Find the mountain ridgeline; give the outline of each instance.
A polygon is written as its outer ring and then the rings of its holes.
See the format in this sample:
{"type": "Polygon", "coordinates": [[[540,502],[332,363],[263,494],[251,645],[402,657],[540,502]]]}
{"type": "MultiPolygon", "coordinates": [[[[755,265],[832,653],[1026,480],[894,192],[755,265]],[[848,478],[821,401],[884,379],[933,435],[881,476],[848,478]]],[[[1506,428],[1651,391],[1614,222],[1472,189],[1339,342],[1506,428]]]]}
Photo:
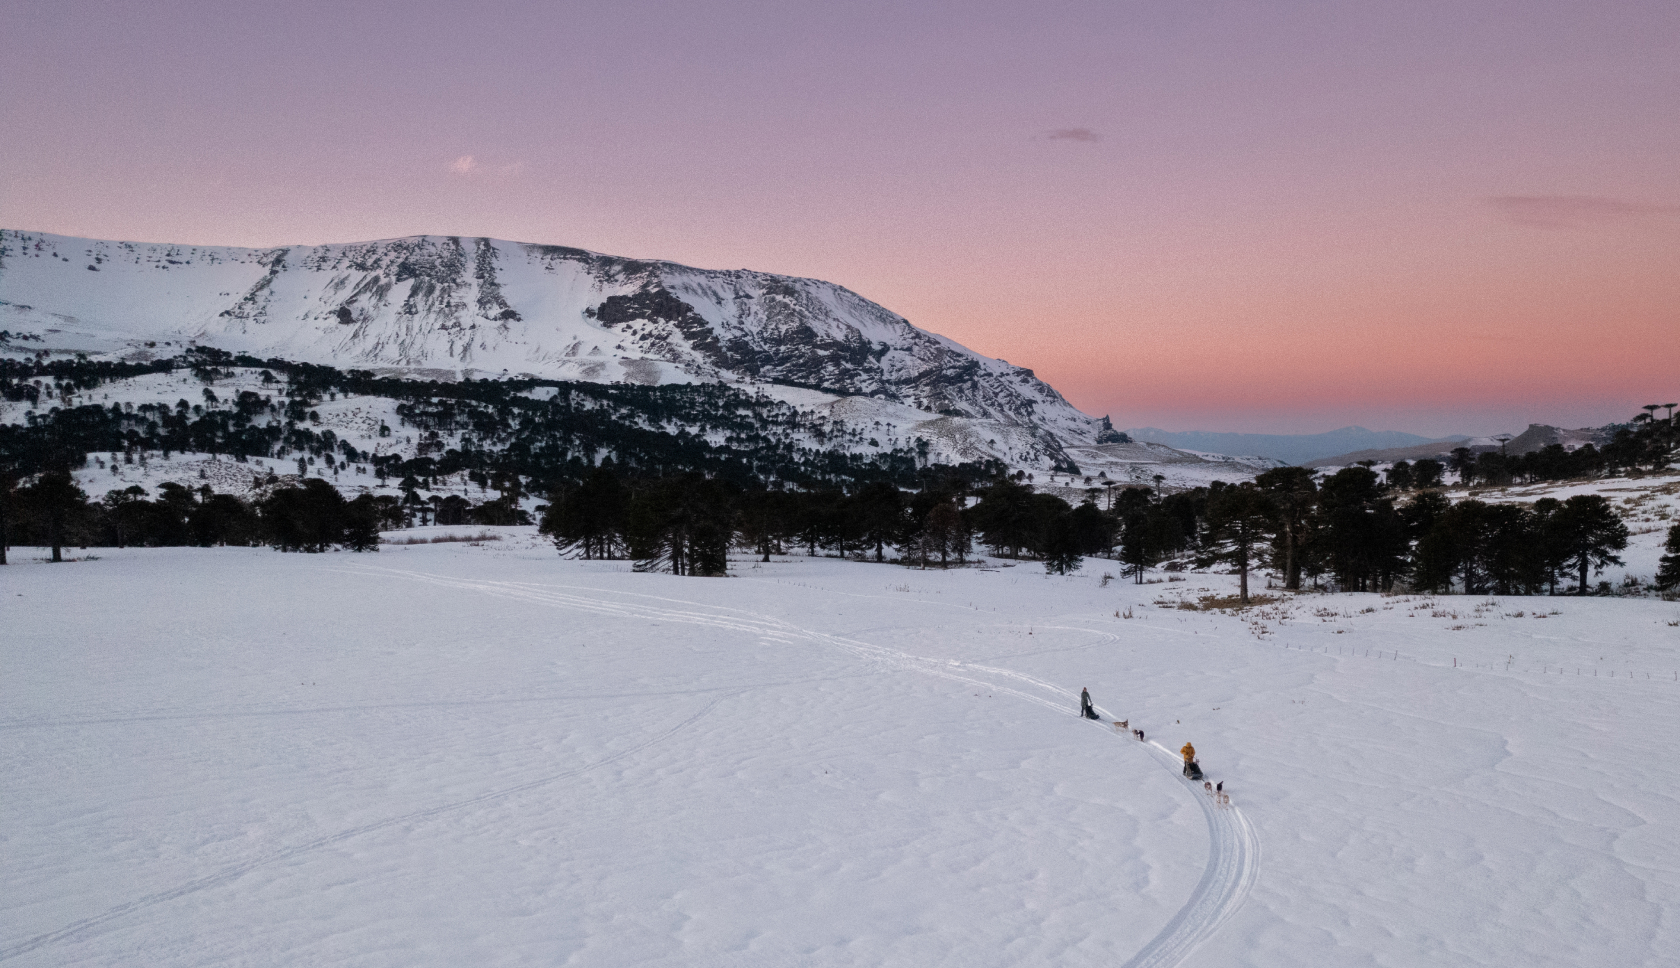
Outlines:
{"type": "Polygon", "coordinates": [[[796,388],[901,407],[921,418],[960,421],[936,436],[954,460],[996,459],[1047,466],[1064,459],[1064,446],[1098,444],[1104,425],[1077,410],[1029,370],[979,355],[943,337],[917,329],[901,316],[833,283],[746,270],[702,270],[667,262],[614,257],[574,248],[447,236],[423,236],[363,243],[259,249],[102,241],[0,230],[0,329],[44,338],[48,347],[139,361],[197,345],[243,354],[423,379],[508,378],[631,384],[729,383],[796,388]]]}

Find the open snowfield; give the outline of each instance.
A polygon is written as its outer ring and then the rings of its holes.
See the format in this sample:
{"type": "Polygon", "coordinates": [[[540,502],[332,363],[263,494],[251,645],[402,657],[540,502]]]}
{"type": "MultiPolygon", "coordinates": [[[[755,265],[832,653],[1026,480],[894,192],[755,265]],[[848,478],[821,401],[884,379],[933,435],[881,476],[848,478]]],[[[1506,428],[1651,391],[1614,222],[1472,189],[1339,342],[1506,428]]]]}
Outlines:
{"type": "Polygon", "coordinates": [[[1047,578],[1038,565],[944,573],[801,557],[735,564],[729,580],[632,574],[625,563],[563,562],[528,529],[500,529],[501,541],[387,547],[379,554],[286,555],[260,549],[97,550],[95,559],[49,567],[21,548],[0,578],[0,961],[8,965],[1349,965],[1670,966],[1680,951],[1680,605],[1651,599],[1305,596],[1237,614],[1176,607],[1233,586],[1226,576],[1100,587],[1101,562],[1072,578],[1047,578]],[[1176,749],[1188,739],[1233,800],[1222,808],[1177,776],[1176,749]],[[1147,744],[1075,716],[1081,685],[1105,713],[1147,730],[1147,744]]]}

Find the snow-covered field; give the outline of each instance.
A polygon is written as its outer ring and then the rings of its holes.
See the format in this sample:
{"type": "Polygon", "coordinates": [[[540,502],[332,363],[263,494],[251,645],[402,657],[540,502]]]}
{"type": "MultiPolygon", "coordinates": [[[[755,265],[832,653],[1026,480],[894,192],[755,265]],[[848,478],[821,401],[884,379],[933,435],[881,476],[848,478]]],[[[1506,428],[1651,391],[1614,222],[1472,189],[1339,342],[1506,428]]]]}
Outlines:
{"type": "Polygon", "coordinates": [[[625,563],[563,562],[528,529],[488,529],[502,540],[390,546],[377,555],[285,555],[258,549],[96,550],[94,559],[49,567],[21,548],[0,575],[0,962],[19,965],[1203,965],[1668,965],[1680,949],[1680,764],[1680,605],[1656,600],[1302,596],[1238,614],[1178,607],[1231,589],[1222,575],[1140,586],[1084,575],[1049,579],[1036,565],[942,573],[801,557],[734,564],[729,580],[632,574],[625,563]],[[1222,808],[1178,777],[1175,750],[1188,739],[1233,801],[1222,808]],[[1148,732],[1147,744],[1074,715],[1081,685],[1104,711],[1148,732]]]}

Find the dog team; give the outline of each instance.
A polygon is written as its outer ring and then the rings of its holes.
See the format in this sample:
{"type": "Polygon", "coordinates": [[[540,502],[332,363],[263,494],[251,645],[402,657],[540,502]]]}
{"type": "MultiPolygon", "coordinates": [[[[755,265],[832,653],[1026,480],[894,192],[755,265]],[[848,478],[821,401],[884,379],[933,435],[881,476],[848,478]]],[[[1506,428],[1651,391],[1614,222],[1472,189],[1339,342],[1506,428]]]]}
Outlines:
{"type": "MultiPolygon", "coordinates": [[[[1184,760],[1187,775],[1194,775],[1199,779],[1200,771],[1193,745],[1187,742],[1180,752],[1184,760]]],[[[1204,781],[1202,785],[1206,793],[1221,805],[1229,805],[1231,799],[1223,791],[1223,782],[1204,781]]],[[[1095,711],[1087,688],[1082,687],[1080,699],[1080,713],[1083,718],[1100,721],[1100,717],[1095,711]]],[[[1129,731],[1137,741],[1145,741],[1144,730],[1130,728],[1128,720],[1115,720],[1112,725],[1117,733],[1129,731]]]]}

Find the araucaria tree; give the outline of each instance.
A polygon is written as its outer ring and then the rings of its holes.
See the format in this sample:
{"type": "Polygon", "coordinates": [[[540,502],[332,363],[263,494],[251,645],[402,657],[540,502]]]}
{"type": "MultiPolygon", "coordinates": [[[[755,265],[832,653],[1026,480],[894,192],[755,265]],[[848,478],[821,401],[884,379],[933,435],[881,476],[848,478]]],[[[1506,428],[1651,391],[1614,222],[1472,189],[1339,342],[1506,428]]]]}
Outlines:
{"type": "Polygon", "coordinates": [[[1423,459],[1414,463],[1411,468],[1411,486],[1418,489],[1425,489],[1441,486],[1444,468],[1440,462],[1432,459],[1423,459]]]}
{"type": "Polygon", "coordinates": [[[1131,573],[1138,584],[1142,584],[1145,570],[1161,561],[1163,557],[1182,549],[1186,542],[1186,535],[1194,533],[1200,505],[1205,504],[1205,492],[1178,495],[1159,501],[1152,490],[1138,487],[1127,487],[1121,491],[1114,510],[1111,526],[1118,529],[1119,555],[1125,573],[1131,573]]]}
{"type": "Polygon", "coordinates": [[[1680,523],[1668,529],[1664,549],[1668,553],[1660,558],[1656,581],[1657,587],[1664,591],[1680,588],[1680,523]]]}
{"type": "Polygon", "coordinates": [[[1071,515],[1059,515],[1051,518],[1046,524],[1043,542],[1043,557],[1047,573],[1066,575],[1078,571],[1083,559],[1071,515]]]}
{"type": "Polygon", "coordinates": [[[87,498],[67,470],[52,470],[40,475],[36,482],[23,490],[21,496],[25,505],[43,525],[51,548],[51,561],[62,562],[61,548],[66,542],[67,533],[75,518],[85,507],[87,498]]]}
{"type": "Polygon", "coordinates": [[[969,532],[960,512],[951,500],[944,500],[933,505],[924,516],[920,527],[905,544],[906,557],[924,567],[936,557],[941,568],[948,567],[953,557],[959,564],[964,561],[970,548],[969,532]]]}
{"type": "Polygon", "coordinates": [[[555,495],[540,524],[540,532],[553,540],[562,553],[576,552],[586,559],[620,557],[629,497],[611,468],[597,466],[581,484],[555,495]]]}
{"type": "Polygon", "coordinates": [[[1277,468],[1259,475],[1255,481],[1259,489],[1271,497],[1277,509],[1277,547],[1285,580],[1284,588],[1299,591],[1308,526],[1308,520],[1316,498],[1315,471],[1302,467],[1289,466],[1277,468]]]}
{"type": "Polygon", "coordinates": [[[1277,509],[1270,497],[1248,482],[1235,486],[1215,486],[1216,490],[1211,490],[1206,512],[1203,562],[1226,562],[1238,571],[1240,601],[1246,605],[1250,600],[1248,576],[1260,550],[1276,531],[1277,509]]]}
{"type": "Polygon", "coordinates": [[[1385,496],[1375,473],[1366,467],[1347,467],[1324,481],[1319,488],[1315,535],[1320,547],[1314,550],[1325,561],[1344,590],[1387,591],[1406,570],[1408,547],[1404,524],[1391,499],[1385,496]]]}
{"type": "Polygon", "coordinates": [[[1023,551],[1029,551],[1039,536],[1039,523],[1032,492],[1028,486],[1004,478],[994,482],[984,493],[981,500],[970,512],[976,527],[986,543],[1000,556],[1019,558],[1023,551]]]}
{"type": "Polygon", "coordinates": [[[731,492],[720,482],[695,473],[651,482],[637,491],[629,503],[627,532],[632,556],[639,571],[652,571],[667,567],[674,575],[721,576],[727,572],[727,552],[734,535],[734,509],[731,492]]]}
{"type": "Polygon", "coordinates": [[[897,543],[904,531],[906,506],[903,492],[888,481],[876,481],[865,484],[855,496],[854,506],[864,541],[874,546],[874,557],[877,562],[883,562],[885,545],[897,543]]]}
{"type": "Polygon", "coordinates": [[[0,470],[0,565],[7,565],[7,549],[10,537],[9,527],[15,501],[15,478],[5,470],[0,470]]]}
{"type": "Polygon", "coordinates": [[[1441,510],[1417,544],[1413,581],[1419,589],[1443,592],[1450,591],[1456,575],[1466,594],[1534,594],[1544,586],[1547,576],[1545,548],[1539,515],[1530,510],[1507,504],[1489,504],[1472,498],[1441,510]]]}
{"type": "Polygon", "coordinates": [[[1628,543],[1629,532],[1606,498],[1595,493],[1569,497],[1553,516],[1552,522],[1557,534],[1559,557],[1578,571],[1578,594],[1587,594],[1589,569],[1602,569],[1605,565],[1623,563],[1615,552],[1625,549],[1628,543]]]}
{"type": "Polygon", "coordinates": [[[335,487],[318,478],[304,480],[302,487],[275,488],[259,505],[263,527],[269,544],[282,551],[320,553],[336,545],[355,551],[376,551],[379,542],[377,505],[371,496],[364,495],[347,502],[335,487]]]}

